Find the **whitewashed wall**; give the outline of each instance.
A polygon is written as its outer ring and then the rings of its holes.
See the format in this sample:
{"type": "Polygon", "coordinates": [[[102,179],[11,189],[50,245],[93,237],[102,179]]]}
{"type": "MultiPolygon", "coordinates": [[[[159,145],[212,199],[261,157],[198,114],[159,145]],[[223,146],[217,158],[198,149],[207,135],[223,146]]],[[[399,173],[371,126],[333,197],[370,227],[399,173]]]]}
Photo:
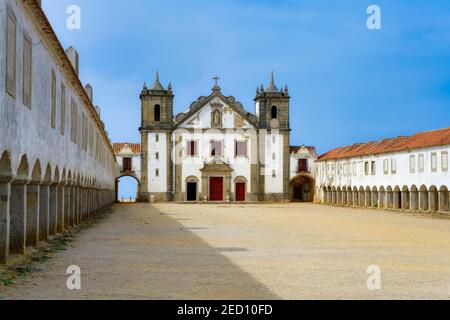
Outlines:
{"type": "Polygon", "coordinates": [[[160,132],[153,132],[148,134],[148,188],[149,192],[154,193],[165,193],[171,190],[168,190],[167,171],[170,168],[167,168],[167,135],[170,133],[160,132]],[[156,169],[160,170],[159,171],[159,176],[156,175],[156,169]],[[159,159],[156,159],[156,153],[159,153],[159,159]]]}
{"type": "Polygon", "coordinates": [[[390,186],[393,188],[398,185],[401,189],[404,185],[410,188],[414,185],[419,188],[423,185],[428,188],[432,186],[439,188],[443,185],[450,189],[450,170],[442,171],[441,154],[444,152],[450,153],[450,146],[441,146],[400,152],[339,160],[322,161],[318,163],[318,169],[317,173],[319,186],[351,187],[356,186],[371,187],[390,186]],[[365,162],[371,163],[373,160],[376,164],[376,171],[373,176],[370,171],[368,175],[365,174],[365,162]],[[437,172],[431,172],[431,153],[437,153],[437,172]],[[419,154],[424,154],[424,172],[418,171],[419,154]],[[410,167],[410,156],[415,154],[415,172],[411,174],[410,167]],[[389,166],[389,174],[384,174],[384,160],[388,160],[389,166]],[[392,174],[391,161],[394,158],[396,162],[396,173],[392,174]],[[353,171],[353,164],[356,164],[356,174],[353,171]],[[342,165],[342,172],[336,169],[342,165]],[[347,170],[344,174],[344,166],[347,165],[347,170]],[[348,169],[349,165],[352,169],[350,173],[348,169]],[[334,170],[331,169],[334,165],[334,170]]]}
{"type": "Polygon", "coordinates": [[[49,163],[53,176],[58,165],[60,175],[63,170],[87,179],[95,179],[98,187],[114,189],[114,181],[115,165],[113,151],[108,147],[109,141],[103,138],[100,128],[95,127],[96,134],[101,140],[104,150],[102,155],[105,160],[103,164],[95,160],[95,155],[81,150],[81,114],[83,113],[90,117],[90,121],[94,123],[87,106],[83,102],[73,86],[65,77],[60,66],[44,38],[37,32],[39,28],[31,23],[25,16],[24,11],[20,2],[0,0],[0,123],[0,154],[7,150],[10,154],[13,174],[18,169],[22,156],[26,155],[31,170],[38,159],[44,172],[49,163]],[[14,99],[5,91],[6,65],[6,22],[7,2],[11,4],[17,20],[16,43],[16,95],[14,99]],[[32,103],[31,110],[23,105],[23,35],[21,30],[25,30],[31,38],[33,43],[32,50],[32,103]],[[70,100],[73,96],[78,106],[79,119],[78,138],[79,144],[75,145],[70,140],[70,100]],[[52,69],[56,73],[57,95],[56,128],[52,128],[50,121],[51,117],[51,85],[52,69]],[[61,135],[60,131],[61,81],[66,86],[66,115],[65,134],[61,135]]]}

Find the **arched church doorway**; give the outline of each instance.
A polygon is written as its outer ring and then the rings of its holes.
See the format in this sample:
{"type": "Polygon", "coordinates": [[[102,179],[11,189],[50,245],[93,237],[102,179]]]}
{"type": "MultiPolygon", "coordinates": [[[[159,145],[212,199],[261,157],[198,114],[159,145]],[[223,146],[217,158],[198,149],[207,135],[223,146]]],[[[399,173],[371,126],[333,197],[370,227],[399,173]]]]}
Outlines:
{"type": "Polygon", "coordinates": [[[312,202],[314,198],[315,182],[314,178],[310,174],[302,173],[293,178],[290,183],[291,193],[291,200],[301,202],[312,202]]]}
{"type": "Polygon", "coordinates": [[[116,192],[117,202],[122,203],[133,203],[137,202],[138,197],[139,181],[136,177],[126,175],[116,179],[116,192]]]}

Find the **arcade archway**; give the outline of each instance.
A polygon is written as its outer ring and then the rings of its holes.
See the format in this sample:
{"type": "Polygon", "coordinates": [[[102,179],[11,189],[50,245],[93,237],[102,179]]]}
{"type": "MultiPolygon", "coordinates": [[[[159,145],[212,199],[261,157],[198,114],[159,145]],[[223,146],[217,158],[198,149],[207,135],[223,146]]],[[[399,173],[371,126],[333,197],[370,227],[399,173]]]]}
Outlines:
{"type": "Polygon", "coordinates": [[[291,198],[290,196],[291,201],[298,202],[311,202],[314,200],[315,180],[311,175],[305,173],[301,173],[296,176],[290,181],[290,192],[291,198]]]}

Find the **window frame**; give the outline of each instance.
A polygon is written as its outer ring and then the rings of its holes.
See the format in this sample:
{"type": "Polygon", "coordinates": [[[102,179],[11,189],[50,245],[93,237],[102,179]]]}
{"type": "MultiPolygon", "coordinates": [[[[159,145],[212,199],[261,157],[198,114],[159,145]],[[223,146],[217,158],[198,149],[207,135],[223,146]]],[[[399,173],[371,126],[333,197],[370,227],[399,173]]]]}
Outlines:
{"type": "Polygon", "coordinates": [[[425,155],[422,153],[420,153],[418,157],[418,171],[419,173],[423,173],[425,170],[425,155]]]}
{"type": "Polygon", "coordinates": [[[223,155],[223,148],[224,148],[223,144],[223,140],[211,140],[210,143],[210,153],[211,157],[216,157],[214,158],[222,157],[223,155]],[[215,152],[214,144],[216,143],[220,143],[220,154],[213,154],[213,149],[215,152]]]}
{"type": "Polygon", "coordinates": [[[13,10],[7,2],[6,26],[5,29],[6,34],[5,39],[5,57],[6,61],[5,68],[5,85],[6,93],[15,99],[17,92],[17,19],[15,15],[13,10]],[[14,28],[11,32],[12,39],[10,39],[10,19],[12,23],[14,28]],[[12,44],[12,54],[9,53],[10,41],[12,44]],[[9,66],[10,60],[12,64],[11,68],[12,75],[9,74],[10,70],[9,66]]]}
{"type": "Polygon", "coordinates": [[[235,140],[234,147],[235,145],[235,153],[234,151],[235,158],[247,158],[248,154],[248,144],[246,140],[235,140]],[[244,144],[244,154],[238,154],[238,144],[239,144],[242,143],[244,144]]]}
{"type": "Polygon", "coordinates": [[[23,35],[23,67],[22,90],[22,101],[23,105],[30,109],[31,109],[32,105],[32,82],[33,56],[32,39],[28,34],[24,32],[23,35]]]}
{"type": "Polygon", "coordinates": [[[391,158],[391,174],[397,174],[397,162],[395,158],[391,158]]]}
{"type": "Polygon", "coordinates": [[[191,140],[186,140],[186,156],[192,158],[194,158],[198,156],[198,140],[190,139],[191,140]]]}
{"type": "Polygon", "coordinates": [[[51,75],[51,127],[54,129],[56,129],[56,98],[57,94],[56,81],[56,74],[54,70],[52,70],[51,75]]]}
{"type": "Polygon", "coordinates": [[[409,170],[411,174],[414,174],[416,171],[416,156],[414,155],[410,155],[409,158],[409,169],[411,170],[409,170]]]}
{"type": "Polygon", "coordinates": [[[448,152],[446,151],[442,151],[441,154],[441,168],[442,172],[448,172],[448,152]],[[445,157],[445,161],[444,159],[445,157]]]}
{"type": "Polygon", "coordinates": [[[437,172],[438,167],[437,160],[437,154],[436,152],[432,152],[430,155],[430,164],[431,172],[437,172]]]}

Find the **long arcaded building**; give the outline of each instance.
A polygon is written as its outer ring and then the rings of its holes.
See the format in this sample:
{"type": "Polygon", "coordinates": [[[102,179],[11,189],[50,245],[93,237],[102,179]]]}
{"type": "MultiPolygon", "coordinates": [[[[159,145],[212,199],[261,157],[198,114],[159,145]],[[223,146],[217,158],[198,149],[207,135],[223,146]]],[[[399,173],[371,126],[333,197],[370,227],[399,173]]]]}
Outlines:
{"type": "Polygon", "coordinates": [[[350,206],[437,212],[449,213],[450,209],[449,202],[450,177],[448,156],[450,151],[450,127],[438,130],[429,131],[406,137],[399,137],[376,142],[363,143],[332,150],[319,157],[317,165],[316,178],[316,201],[323,203],[350,206]]]}
{"type": "Polygon", "coordinates": [[[72,48],[64,50],[40,6],[40,1],[31,0],[15,1],[0,0],[0,262],[6,262],[9,254],[24,254],[27,248],[86,219],[98,209],[114,202],[115,174],[115,157],[99,113],[92,103],[92,86],[82,86],[78,76],[78,53],[72,48]]]}

